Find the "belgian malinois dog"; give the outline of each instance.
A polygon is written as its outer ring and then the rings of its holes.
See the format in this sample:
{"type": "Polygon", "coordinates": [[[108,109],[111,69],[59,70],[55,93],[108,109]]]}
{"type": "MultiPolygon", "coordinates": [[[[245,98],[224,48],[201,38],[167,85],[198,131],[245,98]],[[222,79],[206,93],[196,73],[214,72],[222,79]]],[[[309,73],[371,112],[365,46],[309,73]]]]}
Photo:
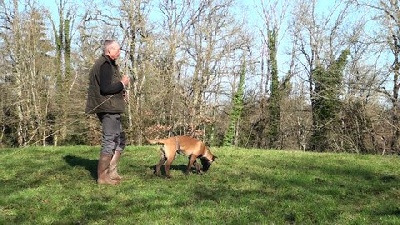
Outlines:
{"type": "Polygon", "coordinates": [[[185,155],[189,156],[189,160],[186,171],[186,174],[189,174],[191,168],[194,166],[196,167],[196,173],[200,174],[207,171],[211,165],[211,164],[217,157],[212,154],[207,146],[201,141],[192,137],[188,136],[175,136],[168,138],[164,139],[148,140],[150,144],[163,144],[160,149],[161,153],[160,161],[155,168],[155,174],[159,176],[161,175],[160,168],[165,162],[165,172],[167,177],[170,178],[170,167],[172,163],[176,156],[176,153],[185,155]],[[200,165],[196,161],[199,158],[203,167],[201,172],[200,165]]]}

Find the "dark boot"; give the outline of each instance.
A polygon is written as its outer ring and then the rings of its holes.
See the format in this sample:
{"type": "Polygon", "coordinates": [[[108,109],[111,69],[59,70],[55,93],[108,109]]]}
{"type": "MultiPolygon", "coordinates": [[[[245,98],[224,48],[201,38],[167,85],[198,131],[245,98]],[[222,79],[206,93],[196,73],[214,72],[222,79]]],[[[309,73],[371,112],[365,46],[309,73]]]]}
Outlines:
{"type": "Polygon", "coordinates": [[[111,159],[112,159],[112,156],[107,154],[100,154],[100,158],[98,162],[98,166],[97,170],[98,176],[97,183],[100,184],[106,184],[115,185],[119,183],[119,181],[113,180],[110,178],[108,173],[111,159]]]}
{"type": "Polygon", "coordinates": [[[121,180],[122,177],[118,174],[117,170],[117,166],[121,156],[121,151],[118,151],[116,150],[110,162],[109,173],[109,177],[113,180],[121,180]]]}

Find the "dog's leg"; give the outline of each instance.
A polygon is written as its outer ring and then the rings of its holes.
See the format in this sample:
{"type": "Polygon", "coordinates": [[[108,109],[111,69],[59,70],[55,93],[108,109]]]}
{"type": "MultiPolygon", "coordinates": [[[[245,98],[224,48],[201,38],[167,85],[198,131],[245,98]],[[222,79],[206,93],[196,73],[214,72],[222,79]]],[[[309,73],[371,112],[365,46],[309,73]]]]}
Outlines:
{"type": "Polygon", "coordinates": [[[166,159],[165,157],[161,157],[159,162],[156,166],[155,173],[157,176],[161,176],[161,174],[160,167],[165,163],[166,159]]]}
{"type": "Polygon", "coordinates": [[[165,162],[167,158],[166,158],[165,154],[164,147],[161,147],[160,150],[160,160],[158,164],[157,164],[155,169],[155,173],[157,176],[161,176],[160,168],[165,162]]]}
{"type": "Polygon", "coordinates": [[[166,159],[165,168],[166,177],[168,178],[172,177],[170,175],[170,167],[175,158],[176,154],[176,150],[173,148],[176,146],[165,145],[165,155],[166,159]]]}
{"type": "MultiPolygon", "coordinates": [[[[186,174],[189,174],[191,167],[195,164],[196,160],[197,157],[194,155],[190,155],[188,164],[186,172],[186,174]]],[[[196,166],[196,171],[197,169],[197,164],[196,166]]]]}
{"type": "Polygon", "coordinates": [[[174,159],[174,157],[170,157],[166,159],[165,167],[166,177],[168,178],[172,177],[170,175],[170,167],[174,159]]]}
{"type": "Polygon", "coordinates": [[[197,161],[196,159],[193,164],[195,166],[196,170],[196,171],[198,174],[202,174],[200,167],[200,165],[197,161]]]}

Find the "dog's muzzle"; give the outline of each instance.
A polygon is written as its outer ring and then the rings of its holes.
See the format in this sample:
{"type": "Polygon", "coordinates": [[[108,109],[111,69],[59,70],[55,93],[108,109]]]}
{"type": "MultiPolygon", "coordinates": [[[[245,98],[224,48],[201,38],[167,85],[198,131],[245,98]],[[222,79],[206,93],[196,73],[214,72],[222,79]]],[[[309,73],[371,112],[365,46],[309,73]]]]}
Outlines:
{"type": "Polygon", "coordinates": [[[202,170],[205,172],[209,169],[212,163],[212,161],[208,160],[209,159],[202,157],[204,158],[200,158],[201,163],[203,167],[202,170]]]}

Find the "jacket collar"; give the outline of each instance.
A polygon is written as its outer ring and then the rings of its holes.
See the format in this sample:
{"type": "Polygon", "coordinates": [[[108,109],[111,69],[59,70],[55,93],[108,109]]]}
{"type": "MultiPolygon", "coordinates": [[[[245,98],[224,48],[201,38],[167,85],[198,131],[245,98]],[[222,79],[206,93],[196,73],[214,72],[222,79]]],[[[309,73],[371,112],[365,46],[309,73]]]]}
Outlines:
{"type": "Polygon", "coordinates": [[[110,64],[115,65],[117,65],[115,60],[112,59],[107,55],[102,54],[102,56],[106,58],[109,63],[110,61],[110,64]]]}

